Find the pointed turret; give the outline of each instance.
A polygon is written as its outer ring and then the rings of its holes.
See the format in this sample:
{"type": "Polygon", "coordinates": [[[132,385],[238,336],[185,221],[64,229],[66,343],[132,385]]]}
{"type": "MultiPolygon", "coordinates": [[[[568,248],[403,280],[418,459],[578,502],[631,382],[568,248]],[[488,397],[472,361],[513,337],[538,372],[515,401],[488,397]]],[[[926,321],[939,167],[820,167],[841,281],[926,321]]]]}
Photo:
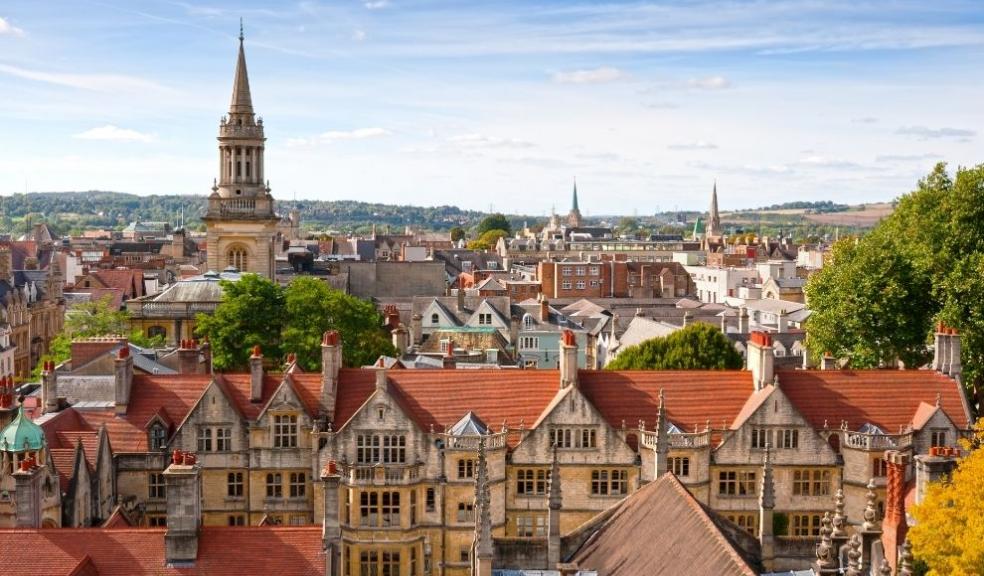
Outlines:
{"type": "Polygon", "coordinates": [[[242,24],[241,20],[239,40],[239,46],[238,59],[235,74],[230,109],[230,115],[243,114],[248,114],[252,115],[253,111],[244,50],[244,37],[242,24]]]}
{"type": "Polygon", "coordinates": [[[715,180],[712,192],[712,196],[709,211],[708,220],[706,226],[706,235],[708,238],[721,236],[721,226],[718,208],[718,203],[716,187],[716,182],[715,180]]]}
{"type": "Polygon", "coordinates": [[[479,439],[478,454],[478,467],[476,479],[474,509],[476,522],[474,548],[475,568],[474,572],[475,576],[491,576],[494,551],[491,530],[491,497],[489,483],[486,450],[486,438],[483,434],[479,439]]]}
{"type": "Polygon", "coordinates": [[[582,226],[582,217],[580,212],[577,193],[576,181],[575,179],[573,188],[572,207],[567,218],[567,224],[569,228],[578,228],[582,226]]]}
{"type": "Polygon", "coordinates": [[[576,179],[573,184],[573,189],[572,208],[572,212],[576,211],[579,212],[578,198],[577,194],[576,179]]]}
{"type": "Polygon", "coordinates": [[[659,401],[657,415],[656,429],[655,464],[654,478],[658,479],[668,471],[669,435],[669,425],[666,414],[663,388],[659,389],[659,401]]]}

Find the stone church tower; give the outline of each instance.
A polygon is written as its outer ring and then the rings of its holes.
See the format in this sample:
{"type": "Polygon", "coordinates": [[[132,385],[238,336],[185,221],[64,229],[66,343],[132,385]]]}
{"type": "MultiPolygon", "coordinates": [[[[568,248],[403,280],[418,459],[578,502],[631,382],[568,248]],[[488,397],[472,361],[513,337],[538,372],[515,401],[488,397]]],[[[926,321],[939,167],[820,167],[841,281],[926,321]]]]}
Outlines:
{"type": "Polygon", "coordinates": [[[218,137],[219,147],[219,179],[213,184],[206,215],[203,219],[207,227],[207,268],[214,271],[221,271],[231,266],[243,272],[255,273],[270,279],[274,279],[274,243],[279,219],[274,211],[274,201],[268,183],[264,183],[264,135],[262,118],[255,117],[252,105],[241,29],[239,50],[229,114],[221,120],[218,137]]]}

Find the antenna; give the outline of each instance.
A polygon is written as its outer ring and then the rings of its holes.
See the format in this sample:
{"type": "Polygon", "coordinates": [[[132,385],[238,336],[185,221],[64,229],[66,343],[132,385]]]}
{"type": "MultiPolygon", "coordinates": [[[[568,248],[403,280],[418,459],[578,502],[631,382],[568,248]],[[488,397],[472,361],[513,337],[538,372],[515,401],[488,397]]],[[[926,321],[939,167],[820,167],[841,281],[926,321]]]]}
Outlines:
{"type": "Polygon", "coordinates": [[[244,32],[243,19],[244,18],[240,17],[240,30],[239,39],[241,43],[244,41],[244,32]]]}

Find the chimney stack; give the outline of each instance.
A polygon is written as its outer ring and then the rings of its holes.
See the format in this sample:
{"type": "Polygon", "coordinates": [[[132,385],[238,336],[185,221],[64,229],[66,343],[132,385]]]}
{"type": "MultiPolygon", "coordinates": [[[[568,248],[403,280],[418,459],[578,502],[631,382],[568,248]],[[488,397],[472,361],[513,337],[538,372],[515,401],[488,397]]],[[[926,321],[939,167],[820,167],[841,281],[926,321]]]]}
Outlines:
{"type": "Polygon", "coordinates": [[[568,328],[563,331],[560,352],[560,359],[559,363],[561,383],[561,388],[567,388],[568,386],[577,387],[578,383],[578,347],[575,333],[568,328]]]}
{"type": "Polygon", "coordinates": [[[388,392],[388,387],[387,368],[376,368],[375,379],[375,388],[377,391],[388,392]]]}
{"type": "Polygon", "coordinates": [[[422,314],[416,313],[411,316],[411,342],[413,346],[419,345],[422,341],[422,314]]]}
{"type": "Polygon", "coordinates": [[[117,416],[126,414],[132,387],[133,375],[133,359],[128,346],[124,345],[118,350],[117,355],[114,361],[114,391],[115,413],[117,416]]]}
{"type": "Polygon", "coordinates": [[[57,375],[54,361],[45,361],[41,372],[42,390],[42,413],[45,414],[58,411],[59,407],[59,402],[57,396],[57,375]]]}
{"type": "Polygon", "coordinates": [[[739,308],[738,317],[738,333],[742,334],[746,333],[749,329],[748,320],[748,313],[746,308],[743,306],[739,308]]]}
{"type": "Polygon", "coordinates": [[[837,370],[837,361],[828,350],[822,355],[820,369],[823,370],[837,370]]]}
{"type": "Polygon", "coordinates": [[[906,471],[908,467],[908,454],[895,450],[885,451],[884,458],[887,464],[887,480],[885,504],[885,513],[882,523],[882,533],[881,540],[883,545],[884,555],[894,573],[898,566],[898,560],[896,553],[905,540],[908,527],[905,513],[906,471]]]}
{"type": "Polygon", "coordinates": [[[186,340],[181,340],[178,351],[179,363],[179,372],[182,374],[194,374],[198,373],[199,355],[197,344],[194,340],[188,339],[186,340]]]}
{"type": "Polygon", "coordinates": [[[916,489],[915,500],[916,504],[922,503],[929,485],[934,482],[948,479],[957,465],[960,450],[946,447],[932,447],[929,454],[921,454],[914,457],[915,463],[916,489]]]}
{"type": "Polygon", "coordinates": [[[459,277],[459,286],[456,291],[456,305],[458,313],[464,312],[465,308],[465,290],[461,286],[461,281],[459,277]]]}
{"type": "Polygon", "coordinates": [[[201,512],[200,507],[201,496],[200,477],[200,467],[196,462],[194,454],[175,450],[172,455],[172,462],[164,472],[166,494],[167,528],[165,535],[165,559],[167,567],[193,567],[197,558],[199,529],[201,512]]]}
{"type": "Polygon", "coordinates": [[[410,345],[409,344],[410,336],[409,332],[404,325],[400,324],[391,332],[392,341],[394,348],[396,348],[398,356],[401,356],[408,351],[410,345]]]}
{"type": "Polygon", "coordinates": [[[321,345],[322,355],[322,376],[320,400],[320,408],[330,421],[333,420],[337,395],[340,368],[342,363],[342,349],[340,334],[336,331],[332,330],[324,332],[321,345]]]}
{"type": "Polygon", "coordinates": [[[341,477],[337,470],[337,463],[330,459],[321,472],[321,479],[323,483],[324,496],[323,521],[323,548],[326,554],[327,560],[326,574],[333,575],[342,574],[343,570],[341,566],[341,537],[339,491],[341,477]]]}
{"type": "Polygon", "coordinates": [[[748,340],[747,357],[747,367],[752,373],[754,390],[759,390],[772,383],[774,379],[774,353],[772,339],[768,333],[755,331],[751,333],[748,340]]]}
{"type": "Polygon", "coordinates": [[[12,474],[15,481],[15,523],[17,528],[29,528],[36,529],[41,527],[42,519],[42,482],[44,470],[32,456],[22,460],[17,471],[12,474]]]}
{"type": "Polygon", "coordinates": [[[956,329],[951,328],[948,335],[949,339],[950,366],[949,373],[949,377],[960,380],[962,374],[962,369],[961,356],[962,348],[961,337],[956,329]]]}
{"type": "Polygon", "coordinates": [[[249,359],[250,371],[250,402],[262,402],[264,373],[263,368],[263,358],[260,346],[256,345],[252,348],[252,353],[249,359]]]}
{"type": "Polygon", "coordinates": [[[442,365],[443,369],[456,369],[456,359],[454,355],[454,341],[449,339],[447,346],[446,352],[442,358],[442,365]]]}
{"type": "Polygon", "coordinates": [[[949,334],[949,330],[944,324],[940,323],[935,338],[937,344],[935,349],[933,365],[938,371],[944,374],[949,374],[951,357],[950,347],[951,339],[949,334]]]}
{"type": "Polygon", "coordinates": [[[541,323],[545,323],[549,321],[549,301],[541,294],[539,301],[539,320],[541,323]]]}

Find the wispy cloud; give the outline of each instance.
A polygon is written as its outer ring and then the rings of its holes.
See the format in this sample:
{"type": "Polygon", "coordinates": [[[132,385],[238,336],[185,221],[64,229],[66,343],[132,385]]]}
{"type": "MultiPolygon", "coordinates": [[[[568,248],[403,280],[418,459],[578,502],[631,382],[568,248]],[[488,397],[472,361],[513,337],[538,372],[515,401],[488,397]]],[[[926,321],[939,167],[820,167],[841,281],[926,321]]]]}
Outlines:
{"type": "Polygon", "coordinates": [[[447,142],[458,146],[472,148],[530,148],[535,146],[533,143],[523,140],[484,135],[477,133],[472,133],[447,138],[447,142]]]}
{"type": "Polygon", "coordinates": [[[866,117],[853,118],[851,121],[855,124],[874,124],[878,122],[878,118],[868,116],[866,117]]]}
{"type": "Polygon", "coordinates": [[[114,93],[121,92],[162,91],[169,91],[168,89],[153,81],[134,76],[111,74],[87,74],[46,72],[27,69],[5,64],[0,64],[0,72],[25,79],[64,86],[100,92],[114,93]]]}
{"type": "Polygon", "coordinates": [[[878,162],[897,162],[901,163],[910,162],[920,162],[930,160],[938,160],[944,158],[941,155],[933,153],[927,153],[923,154],[917,154],[907,155],[903,154],[889,155],[882,155],[876,156],[875,161],[878,162]]]}
{"type": "Polygon", "coordinates": [[[666,147],[671,150],[683,151],[690,150],[711,150],[719,148],[716,144],[702,140],[697,140],[692,142],[672,144],[666,147]]]}
{"type": "Polygon", "coordinates": [[[688,81],[688,85],[692,88],[704,90],[719,90],[728,88],[732,85],[729,79],[719,75],[700,78],[694,78],[688,81]]]}
{"type": "Polygon", "coordinates": [[[367,0],[362,3],[366,9],[373,10],[377,10],[385,8],[390,6],[390,2],[387,0],[367,0]]]}
{"type": "Polygon", "coordinates": [[[329,144],[341,141],[347,141],[364,140],[388,136],[393,133],[386,129],[379,127],[372,127],[368,128],[362,128],[345,131],[334,130],[325,132],[312,138],[292,138],[287,140],[288,147],[300,147],[313,146],[319,144],[329,144]]]}
{"type": "Polygon", "coordinates": [[[143,133],[135,130],[122,128],[108,124],[103,126],[95,128],[73,135],[73,138],[88,140],[123,141],[126,142],[150,142],[156,139],[156,135],[143,133]]]}
{"type": "Polygon", "coordinates": [[[365,40],[367,36],[366,32],[361,29],[357,29],[352,32],[352,40],[359,42],[361,42],[365,40]]]}
{"type": "Polygon", "coordinates": [[[558,72],[552,75],[552,80],[557,83],[566,84],[596,84],[614,82],[628,77],[623,71],[613,67],[600,67],[593,69],[585,69],[562,72],[558,72]]]}
{"type": "Polygon", "coordinates": [[[11,24],[4,18],[0,17],[0,36],[7,35],[17,37],[24,37],[26,34],[24,30],[11,24]]]}
{"type": "Polygon", "coordinates": [[[915,137],[920,140],[939,139],[954,139],[963,142],[967,142],[976,135],[976,131],[971,130],[945,127],[939,128],[930,128],[923,126],[911,126],[898,129],[896,134],[915,137]]]}
{"type": "Polygon", "coordinates": [[[859,164],[851,161],[838,158],[834,158],[821,155],[811,155],[800,159],[799,164],[807,167],[829,169],[859,169],[864,167],[859,164]]]}

